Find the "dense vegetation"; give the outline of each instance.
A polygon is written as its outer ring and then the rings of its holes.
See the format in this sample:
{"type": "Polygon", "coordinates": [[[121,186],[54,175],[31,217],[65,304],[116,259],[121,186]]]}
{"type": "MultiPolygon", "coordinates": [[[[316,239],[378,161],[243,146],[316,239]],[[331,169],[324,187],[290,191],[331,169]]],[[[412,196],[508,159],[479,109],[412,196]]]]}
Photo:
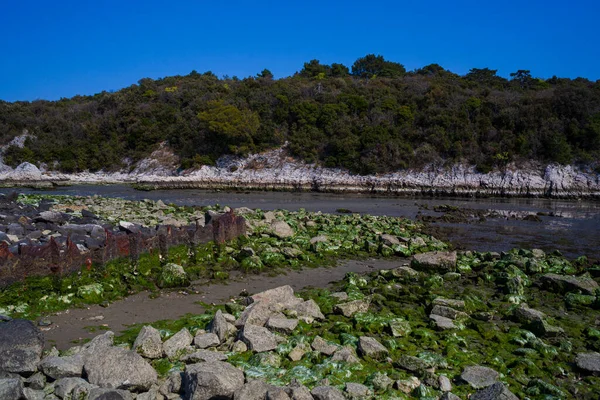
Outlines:
{"type": "Polygon", "coordinates": [[[166,141],[182,159],[182,169],[212,163],[222,154],[243,154],[280,146],[287,141],[291,152],[299,158],[329,166],[342,166],[363,174],[386,172],[404,168],[418,168],[431,163],[464,161],[475,164],[483,171],[514,161],[536,159],[544,162],[585,163],[600,159],[600,82],[579,78],[573,80],[555,77],[545,80],[533,78],[528,70],[519,70],[506,80],[490,69],[472,69],[463,77],[434,64],[408,73],[400,63],[386,61],[382,56],[368,55],[357,60],[350,69],[340,64],[325,65],[316,60],[305,63],[301,71],[290,77],[275,80],[268,70],[244,79],[225,77],[220,79],[210,72],[157,79],[142,78],[137,84],[113,93],[106,92],[56,101],[0,102],[0,143],[6,144],[26,129],[30,134],[23,148],[12,146],[5,152],[5,162],[13,166],[25,161],[43,163],[66,172],[122,168],[125,159],[135,161],[149,154],[161,142],[166,141]]]}

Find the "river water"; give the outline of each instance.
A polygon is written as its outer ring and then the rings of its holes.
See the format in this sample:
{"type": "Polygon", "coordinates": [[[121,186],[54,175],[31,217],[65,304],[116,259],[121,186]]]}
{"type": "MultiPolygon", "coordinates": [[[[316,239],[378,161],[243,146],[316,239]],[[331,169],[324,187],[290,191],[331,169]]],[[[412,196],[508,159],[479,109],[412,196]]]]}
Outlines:
{"type": "Polygon", "coordinates": [[[304,192],[233,192],[187,189],[175,190],[138,191],[127,185],[75,185],[55,188],[51,190],[20,189],[0,189],[0,193],[11,192],[86,196],[93,195],[124,198],[131,200],[151,199],[182,205],[210,205],[219,204],[223,206],[259,208],[265,210],[280,209],[295,210],[302,209],[332,213],[339,209],[346,209],[356,213],[405,217],[413,219],[420,215],[441,215],[432,210],[435,206],[448,205],[472,209],[543,213],[539,221],[520,220],[501,218],[488,218],[482,222],[456,223],[430,223],[430,228],[442,239],[449,240],[458,248],[486,251],[504,251],[515,247],[540,248],[546,251],[559,250],[566,256],[572,258],[584,255],[596,259],[600,259],[600,202],[571,200],[502,198],[472,198],[391,197],[351,194],[335,194],[304,192]]]}

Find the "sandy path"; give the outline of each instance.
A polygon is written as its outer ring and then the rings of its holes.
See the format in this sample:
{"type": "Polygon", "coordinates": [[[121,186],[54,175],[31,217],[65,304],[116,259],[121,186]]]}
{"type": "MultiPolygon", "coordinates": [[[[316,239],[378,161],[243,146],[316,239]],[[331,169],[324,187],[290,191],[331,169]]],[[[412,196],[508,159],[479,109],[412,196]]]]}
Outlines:
{"type": "Polygon", "coordinates": [[[246,289],[250,294],[288,284],[297,290],[309,287],[324,287],[333,282],[341,280],[347,272],[367,272],[375,270],[395,268],[408,262],[407,259],[398,258],[394,260],[369,259],[358,261],[343,261],[333,268],[324,267],[297,271],[290,271],[286,274],[272,277],[264,275],[237,275],[227,283],[195,287],[200,293],[185,294],[180,292],[162,292],[158,298],[150,298],[148,292],[142,292],[111,304],[106,308],[94,305],[84,309],[72,309],[64,311],[50,317],[53,324],[43,328],[46,340],[46,348],[54,345],[60,350],[64,350],[74,345],[74,341],[97,336],[102,331],[90,332],[86,327],[103,325],[117,334],[126,329],[128,325],[139,323],[148,323],[165,319],[177,319],[188,313],[200,314],[204,309],[195,302],[214,303],[222,303],[246,289]],[[93,318],[102,316],[101,320],[93,318]]]}

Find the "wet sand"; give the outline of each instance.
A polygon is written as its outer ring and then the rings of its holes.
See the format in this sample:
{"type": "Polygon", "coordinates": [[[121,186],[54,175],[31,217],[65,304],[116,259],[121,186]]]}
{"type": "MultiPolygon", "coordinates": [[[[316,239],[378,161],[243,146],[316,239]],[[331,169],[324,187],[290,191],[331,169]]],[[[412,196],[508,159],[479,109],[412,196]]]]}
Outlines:
{"type": "Polygon", "coordinates": [[[114,331],[117,335],[132,324],[147,323],[167,319],[177,319],[189,313],[200,314],[205,310],[197,302],[222,304],[232,297],[237,296],[244,290],[251,294],[284,285],[291,285],[296,291],[310,287],[321,288],[344,278],[347,272],[361,273],[384,269],[389,269],[409,264],[410,258],[397,258],[392,260],[375,259],[340,261],[337,267],[306,268],[299,271],[291,271],[277,276],[232,274],[232,278],[227,283],[223,283],[201,286],[196,282],[192,284],[192,290],[198,290],[199,294],[182,291],[161,291],[159,297],[151,298],[149,292],[142,292],[113,303],[105,308],[95,304],[84,309],[77,308],[60,312],[49,317],[53,324],[43,328],[47,348],[54,345],[60,350],[66,350],[80,340],[92,338],[103,332],[99,329],[91,333],[89,327],[100,327],[114,331]],[[103,316],[102,321],[93,318],[103,316]]]}

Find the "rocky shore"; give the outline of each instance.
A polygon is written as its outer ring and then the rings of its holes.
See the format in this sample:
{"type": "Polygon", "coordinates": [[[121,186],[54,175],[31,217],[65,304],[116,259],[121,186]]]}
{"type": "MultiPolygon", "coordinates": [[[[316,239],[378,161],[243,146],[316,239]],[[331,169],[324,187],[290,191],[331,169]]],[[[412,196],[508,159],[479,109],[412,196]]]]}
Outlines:
{"type": "Polygon", "coordinates": [[[126,171],[111,173],[87,173],[65,174],[54,172],[25,163],[14,169],[4,166],[0,170],[0,183],[8,186],[19,185],[46,187],[50,185],[94,183],[100,184],[123,183],[135,184],[139,189],[168,189],[199,188],[203,189],[313,191],[349,193],[372,193],[396,195],[434,195],[474,197],[481,196],[577,198],[600,198],[600,173],[590,167],[580,168],[575,166],[547,165],[532,163],[519,165],[511,164],[487,173],[479,173],[474,166],[459,164],[451,166],[429,166],[420,171],[407,170],[381,175],[360,176],[341,169],[327,168],[298,161],[290,157],[284,148],[240,158],[225,156],[219,159],[216,166],[203,166],[198,169],[179,171],[174,157],[167,148],[162,147],[149,157],[132,166],[126,171]]]}

